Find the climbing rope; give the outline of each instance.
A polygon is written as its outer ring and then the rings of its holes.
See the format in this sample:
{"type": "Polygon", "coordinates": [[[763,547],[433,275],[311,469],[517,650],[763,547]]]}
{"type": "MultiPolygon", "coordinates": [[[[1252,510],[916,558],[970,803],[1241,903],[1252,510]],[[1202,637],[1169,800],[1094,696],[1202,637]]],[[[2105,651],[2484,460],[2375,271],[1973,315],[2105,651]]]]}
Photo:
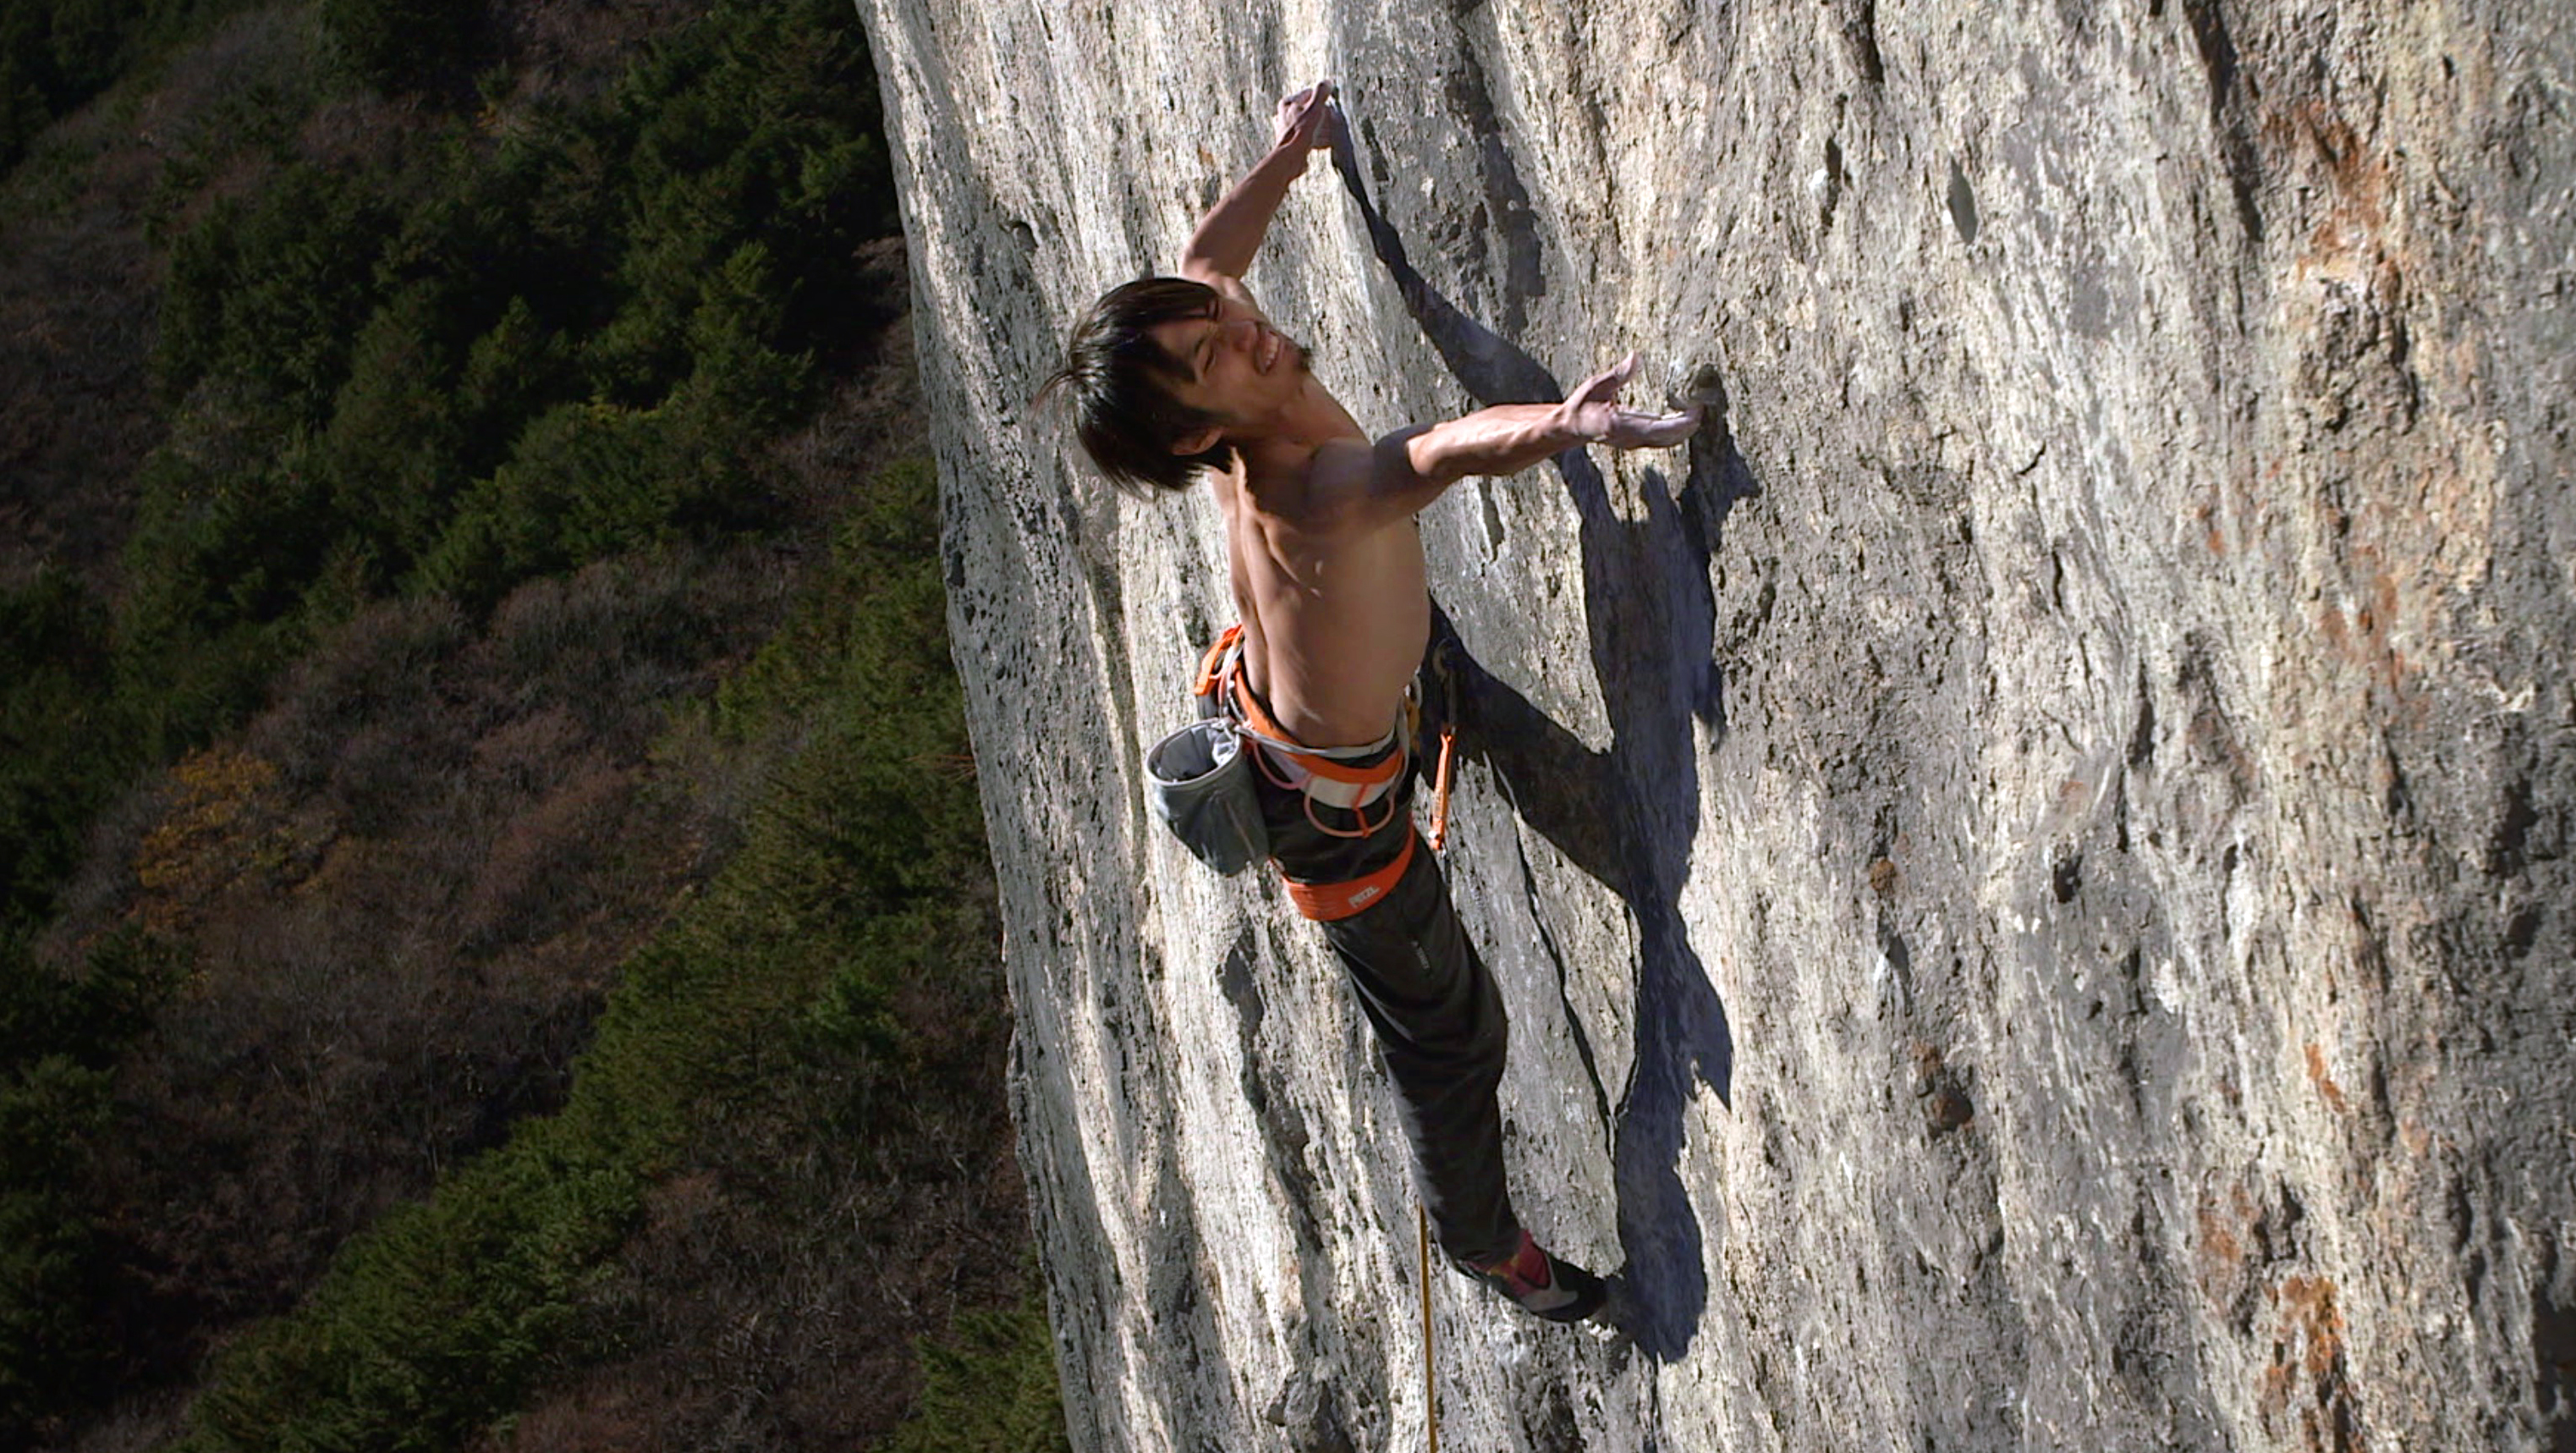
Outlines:
{"type": "Polygon", "coordinates": [[[1439,1437],[1431,1295],[1431,1275],[1427,1212],[1417,1205],[1417,1221],[1424,1386],[1428,1440],[1427,1453],[1439,1453],[1439,1437]]]}

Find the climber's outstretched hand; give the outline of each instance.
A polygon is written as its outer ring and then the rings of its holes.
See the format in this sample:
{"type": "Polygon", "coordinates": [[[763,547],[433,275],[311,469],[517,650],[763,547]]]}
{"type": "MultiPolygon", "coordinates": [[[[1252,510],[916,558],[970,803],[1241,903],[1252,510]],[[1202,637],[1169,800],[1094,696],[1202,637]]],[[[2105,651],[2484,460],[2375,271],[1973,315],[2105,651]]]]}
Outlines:
{"type": "Polygon", "coordinates": [[[1273,149],[1295,148],[1308,151],[1328,149],[1333,141],[1332,83],[1324,80],[1281,99],[1278,107],[1277,118],[1278,137],[1273,149]]]}
{"type": "Polygon", "coordinates": [[[1612,368],[1585,380],[1558,408],[1557,419],[1561,426],[1580,439],[1618,449],[1667,447],[1684,441],[1700,426],[1704,411],[1698,407],[1663,414],[1618,405],[1618,395],[1638,367],[1638,356],[1633,352],[1612,368]]]}

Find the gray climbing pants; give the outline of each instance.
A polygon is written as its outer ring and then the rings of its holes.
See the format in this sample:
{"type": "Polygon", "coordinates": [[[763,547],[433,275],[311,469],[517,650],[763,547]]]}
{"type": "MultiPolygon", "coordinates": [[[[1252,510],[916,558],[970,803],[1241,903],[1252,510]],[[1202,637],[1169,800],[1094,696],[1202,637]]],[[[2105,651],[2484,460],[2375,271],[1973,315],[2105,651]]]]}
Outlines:
{"type": "Polygon", "coordinates": [[[1508,1031],[1504,1007],[1491,974],[1459,925],[1434,854],[1415,838],[1409,810],[1413,774],[1404,773],[1385,800],[1366,809],[1366,821],[1270,782],[1255,773],[1275,863],[1294,884],[1341,884],[1383,872],[1408,851],[1411,859],[1389,888],[1354,914],[1320,923],[1373,1029],[1412,1151],[1417,1182],[1439,1245],[1451,1258],[1474,1265],[1491,1264],[1517,1251],[1520,1231],[1505,1184],[1497,1090],[1505,1061],[1508,1031]]]}

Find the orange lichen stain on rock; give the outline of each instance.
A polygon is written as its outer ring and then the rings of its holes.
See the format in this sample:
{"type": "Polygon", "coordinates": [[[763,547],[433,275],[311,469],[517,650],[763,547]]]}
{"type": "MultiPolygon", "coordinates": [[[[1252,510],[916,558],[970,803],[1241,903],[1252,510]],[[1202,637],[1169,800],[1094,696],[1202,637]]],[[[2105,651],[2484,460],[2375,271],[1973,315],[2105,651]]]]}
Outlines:
{"type": "Polygon", "coordinates": [[[2355,630],[2346,657],[2368,672],[2373,685],[2384,690],[2383,706],[2421,711],[2414,684],[2419,672],[2417,662],[2401,643],[2411,642],[2422,634],[2402,623],[2431,621],[2435,616],[2433,592],[2410,592],[2411,599],[2402,599],[2397,569],[2391,566],[2388,550],[2376,543],[2355,546],[2352,566],[2360,576],[2361,598],[2354,617],[2355,630]]]}
{"type": "Polygon", "coordinates": [[[2220,559],[2225,559],[2228,554],[2228,533],[2218,528],[2218,519],[2208,505],[2192,505],[2192,520],[2200,524],[2200,544],[2220,559]]]}
{"type": "Polygon", "coordinates": [[[1896,866],[1888,857],[1879,857],[1870,864],[1868,871],[1868,880],[1873,891],[1882,901],[1894,898],[1900,875],[1896,866]]]}
{"type": "Polygon", "coordinates": [[[2213,500],[2204,500],[2192,505],[2190,513],[2191,522],[2202,529],[2204,547],[2215,557],[2224,558],[2228,552],[2228,545],[2223,528],[2217,517],[2217,503],[2213,500]]]}
{"type": "Polygon", "coordinates": [[[2434,1146],[2434,1137],[2420,1121],[2410,1117],[2400,1120],[2397,1129],[2398,1141],[2410,1155],[2420,1158],[2429,1154],[2434,1146]]]}
{"type": "Polygon", "coordinates": [[[2312,1041],[2305,1045],[2306,1064],[2309,1077],[2326,1100],[2330,1107],[2338,1113],[2349,1113],[2347,1097],[2328,1072],[2323,1052],[2319,1044],[2312,1041]]]}
{"type": "Polygon", "coordinates": [[[2358,1411],[2347,1369],[2345,1351],[2346,1325],[2333,1283],[2320,1275],[2290,1275],[2266,1292],[2277,1315],[2270,1356],[2263,1373],[2258,1405],[2267,1429],[2276,1436],[2296,1437],[2298,1447],[2313,1453],[2365,1453],[2367,1445],[2360,1432],[2358,1411]]]}
{"type": "Polygon", "coordinates": [[[2443,451],[2427,474],[2418,516],[2433,538],[2429,564],[2437,576],[2436,586],[2464,592],[2481,585],[2491,572],[2494,552],[2494,518],[2497,504],[2496,446],[2491,439],[2461,430],[2458,448],[2443,451]]]}
{"type": "Polygon", "coordinates": [[[2224,1268],[2242,1265],[2245,1255],[2240,1233],[2251,1220],[2250,1199],[2240,1190],[2234,1193],[2233,1216],[2223,1215],[2217,1207],[2204,1206],[2199,1213],[2200,1242],[2199,1251],[2204,1267],[2204,1281],[2210,1268],[2224,1268]]]}
{"type": "Polygon", "coordinates": [[[2329,640],[2337,657],[2358,667],[2382,696],[2373,709],[2382,713],[2394,709],[2416,717],[2429,708],[2422,685],[2429,673],[2438,673],[2456,652],[2455,621],[2462,598],[2480,589],[2493,570],[2498,492],[2495,443],[2481,432],[2442,425],[2390,463],[2418,461],[2408,496],[2374,499],[2356,509],[2339,555],[2340,578],[2319,582],[2350,616],[2350,631],[2329,640]]]}
{"type": "Polygon", "coordinates": [[[2440,549],[2437,540],[2406,537],[2415,527],[2392,518],[2393,512],[2373,502],[2347,516],[2320,502],[2314,520],[2335,553],[2335,563],[2321,570],[2322,599],[2312,608],[2314,626],[2325,657],[2354,669],[2373,696],[2355,720],[2381,720],[2392,710],[2420,713],[2421,654],[2439,645],[2434,623],[2442,618],[2443,590],[2424,581],[2426,572],[2410,564],[2440,549]]]}
{"type": "Polygon", "coordinates": [[[2196,1217],[2195,1267],[2197,1284],[2211,1305],[2244,1331],[2243,1308],[2250,1286],[2260,1234],[2256,1228],[2258,1210],[2252,1197],[2241,1186],[2232,1188],[2223,1199],[2204,1198],[2196,1217]]]}
{"type": "Polygon", "coordinates": [[[2379,568],[2369,576],[2370,602],[2359,617],[2364,630],[2371,635],[2378,659],[2381,682],[2393,692],[2403,696],[2405,679],[2411,670],[2411,664],[2401,652],[2392,636],[2393,624],[2401,618],[2397,581],[2389,569],[2379,568]]]}
{"type": "Polygon", "coordinates": [[[2262,554],[2269,533],[2279,521],[2289,479],[2288,461],[2277,456],[2256,467],[2250,466],[2234,471],[2222,485],[2218,501],[2222,516],[2217,525],[2230,531],[2232,549],[2262,554]]]}
{"type": "Polygon", "coordinates": [[[2331,188],[2334,204],[2310,237],[2313,258],[2319,261],[2339,260],[2377,237],[2385,227],[2393,183],[2390,158],[2367,142],[2346,119],[2313,98],[2270,113],[2264,120],[2264,137],[2286,162],[2319,170],[2331,188]]]}

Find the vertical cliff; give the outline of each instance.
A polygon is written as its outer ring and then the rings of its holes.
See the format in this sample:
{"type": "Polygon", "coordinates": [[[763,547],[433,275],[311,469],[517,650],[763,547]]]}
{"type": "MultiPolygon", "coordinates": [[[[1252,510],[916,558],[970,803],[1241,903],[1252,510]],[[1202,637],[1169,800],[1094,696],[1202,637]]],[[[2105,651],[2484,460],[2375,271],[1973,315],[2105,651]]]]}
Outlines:
{"type": "Polygon", "coordinates": [[[1344,88],[1351,146],[1292,195],[1250,283],[1366,426],[1384,428],[1553,390],[1635,346],[1674,388],[1722,390],[1723,421],[1684,451],[1588,459],[1458,488],[1421,518],[1439,604],[1475,663],[1449,874],[1515,1015],[1506,1107],[1517,1196],[1543,1237],[1631,1282],[1634,1335],[1619,1340],[1516,1320],[1446,1272],[1433,1277],[1444,1447],[2565,1449],[2576,1437],[2576,878],[2566,854],[2576,783],[2576,498],[2569,489],[2576,338],[2576,18],[2561,4],[2112,0],[2105,4],[1483,0],[859,0],[884,82],[944,492],[951,609],[1005,901],[1019,1029],[1015,1094],[1078,1448],[1418,1448],[1424,1424],[1412,1203],[1385,1086],[1321,944],[1266,880],[1209,876],[1145,817],[1139,750],[1180,719],[1194,650],[1229,617],[1211,503],[1118,501],[1025,402],[1093,295],[1172,261],[1195,216],[1263,146],[1275,97],[1324,74],[1344,88]]]}

